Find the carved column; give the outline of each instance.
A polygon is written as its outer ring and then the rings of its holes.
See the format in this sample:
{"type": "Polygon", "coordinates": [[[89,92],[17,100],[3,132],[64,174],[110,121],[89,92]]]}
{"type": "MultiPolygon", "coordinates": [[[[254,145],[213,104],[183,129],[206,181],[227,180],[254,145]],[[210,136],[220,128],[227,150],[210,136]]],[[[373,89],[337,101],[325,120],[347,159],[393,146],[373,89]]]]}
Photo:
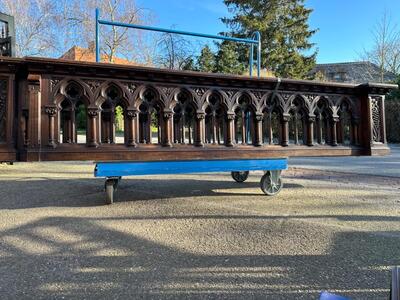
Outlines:
{"type": "Polygon", "coordinates": [[[331,134],[330,141],[332,146],[336,146],[338,145],[337,138],[337,124],[339,121],[339,117],[333,117],[331,121],[331,134]]]}
{"type": "Polygon", "coordinates": [[[115,132],[116,128],[115,121],[115,108],[114,106],[111,110],[110,114],[110,118],[109,131],[110,143],[114,144],[116,141],[116,137],[115,132]]]}
{"type": "Polygon", "coordinates": [[[196,123],[195,136],[195,140],[194,142],[195,146],[204,147],[205,139],[205,113],[203,112],[197,112],[196,115],[196,123]]]}
{"type": "Polygon", "coordinates": [[[75,107],[72,107],[70,111],[70,120],[67,124],[68,128],[68,138],[67,136],[68,143],[77,143],[77,127],[76,122],[75,107]]]}
{"type": "Polygon", "coordinates": [[[359,130],[360,118],[358,117],[353,117],[352,122],[352,135],[353,139],[352,143],[355,145],[359,145],[359,130]]]}
{"type": "Polygon", "coordinates": [[[318,144],[322,144],[322,124],[321,115],[319,115],[319,116],[316,120],[316,126],[315,130],[316,128],[317,138],[317,142],[318,144]]]}
{"type": "Polygon", "coordinates": [[[233,113],[227,113],[227,115],[226,120],[227,118],[226,127],[227,125],[226,132],[226,141],[225,145],[229,147],[233,147],[234,143],[233,145],[234,129],[235,131],[234,124],[235,114],[233,113]]]}
{"type": "Polygon", "coordinates": [[[336,129],[337,135],[336,137],[338,145],[339,144],[344,144],[344,134],[343,121],[339,116],[339,119],[336,125],[336,129]]]}
{"type": "Polygon", "coordinates": [[[307,121],[307,146],[313,146],[314,144],[314,139],[313,141],[314,135],[314,130],[315,116],[309,116],[307,121]]]}
{"type": "Polygon", "coordinates": [[[241,140],[243,146],[244,145],[247,143],[247,132],[248,134],[247,121],[248,123],[246,114],[243,110],[242,112],[242,117],[241,115],[242,120],[241,133],[242,142],[241,140]]]}
{"type": "Polygon", "coordinates": [[[283,146],[285,147],[289,145],[289,125],[290,115],[288,114],[284,114],[282,115],[281,124],[281,135],[282,139],[281,140],[281,146],[283,146]]]}
{"type": "Polygon", "coordinates": [[[46,106],[45,108],[45,112],[48,116],[49,120],[48,133],[48,146],[54,148],[56,147],[55,130],[55,121],[54,119],[57,112],[57,107],[53,106],[46,106]]]}
{"type": "Polygon", "coordinates": [[[166,147],[172,147],[172,128],[173,116],[173,112],[169,110],[165,110],[163,113],[163,116],[164,124],[162,124],[161,129],[161,135],[162,145],[166,147]]]}
{"type": "Polygon", "coordinates": [[[127,110],[127,125],[128,123],[127,130],[127,140],[126,145],[128,146],[135,147],[137,146],[136,139],[136,133],[137,131],[136,126],[137,122],[136,120],[138,117],[138,112],[135,110],[127,110]]]}
{"type": "MultiPolygon", "coordinates": [[[[152,144],[152,128],[151,130],[152,114],[150,110],[147,113],[147,121],[143,124],[144,130],[144,141],[148,144],[152,144]]],[[[160,120],[159,114],[158,113],[157,116],[159,122],[160,120]]],[[[159,135],[159,127],[157,131],[159,135]]]]}
{"type": "Polygon", "coordinates": [[[89,122],[90,126],[88,134],[88,138],[87,145],[90,147],[98,147],[97,134],[97,128],[96,124],[97,124],[96,120],[99,112],[99,109],[96,107],[89,107],[87,111],[87,113],[89,117],[89,122]]]}
{"type": "Polygon", "coordinates": [[[255,115],[255,128],[254,132],[255,132],[254,142],[254,146],[262,146],[263,129],[262,126],[263,114],[261,113],[259,113],[255,115]]]}

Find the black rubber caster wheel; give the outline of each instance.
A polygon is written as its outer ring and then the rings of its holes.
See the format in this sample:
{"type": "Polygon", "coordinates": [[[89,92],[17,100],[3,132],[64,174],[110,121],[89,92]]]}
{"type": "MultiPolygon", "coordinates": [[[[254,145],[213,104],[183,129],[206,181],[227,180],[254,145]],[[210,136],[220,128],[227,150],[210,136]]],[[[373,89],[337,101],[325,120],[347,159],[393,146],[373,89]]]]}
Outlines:
{"type": "Polygon", "coordinates": [[[271,196],[277,195],[281,190],[283,186],[283,184],[282,180],[280,176],[280,172],[272,171],[267,171],[263,176],[260,181],[260,185],[261,189],[266,195],[271,196]]]}
{"type": "Polygon", "coordinates": [[[231,172],[231,174],[232,177],[235,181],[240,183],[246,181],[249,175],[249,171],[244,171],[236,172],[238,171],[235,171],[231,172]]]}

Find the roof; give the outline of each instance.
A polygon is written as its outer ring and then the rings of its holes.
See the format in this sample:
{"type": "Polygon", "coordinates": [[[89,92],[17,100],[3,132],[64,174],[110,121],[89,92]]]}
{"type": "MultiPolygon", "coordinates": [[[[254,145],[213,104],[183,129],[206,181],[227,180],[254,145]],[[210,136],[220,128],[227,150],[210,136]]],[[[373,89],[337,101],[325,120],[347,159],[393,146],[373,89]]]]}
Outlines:
{"type": "Polygon", "coordinates": [[[387,71],[384,72],[382,81],[381,75],[380,68],[375,64],[368,61],[361,61],[357,62],[347,62],[337,63],[317,64],[310,73],[310,74],[314,75],[319,72],[322,73],[326,80],[330,81],[343,82],[353,83],[372,82],[394,82],[397,77],[394,73],[387,71]]]}
{"type": "MultiPolygon", "coordinates": [[[[64,59],[78,61],[95,62],[96,59],[94,47],[84,48],[76,46],[73,46],[60,57],[60,59],[64,59]]],[[[124,65],[132,65],[136,66],[141,65],[141,64],[125,59],[117,57],[113,57],[113,63],[124,65]]],[[[109,57],[104,54],[100,57],[102,61],[109,61],[109,57]]]]}

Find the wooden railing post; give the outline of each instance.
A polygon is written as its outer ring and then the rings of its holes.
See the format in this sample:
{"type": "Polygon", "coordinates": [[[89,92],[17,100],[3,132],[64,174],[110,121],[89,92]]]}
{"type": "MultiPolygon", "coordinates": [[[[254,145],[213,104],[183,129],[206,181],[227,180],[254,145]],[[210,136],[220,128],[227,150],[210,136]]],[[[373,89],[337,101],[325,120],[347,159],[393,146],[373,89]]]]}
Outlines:
{"type": "Polygon", "coordinates": [[[314,130],[315,116],[309,116],[307,121],[307,146],[313,146],[314,144],[314,130]]]}
{"type": "Polygon", "coordinates": [[[234,132],[234,124],[235,114],[233,113],[227,113],[226,120],[226,140],[225,145],[229,147],[233,147],[234,143],[233,144],[234,132]]]}
{"type": "Polygon", "coordinates": [[[339,117],[332,117],[331,124],[331,136],[330,143],[331,141],[331,146],[336,146],[338,145],[337,136],[337,124],[339,121],[339,117]]]}
{"type": "Polygon", "coordinates": [[[353,117],[352,120],[352,128],[353,144],[355,145],[359,145],[359,130],[360,118],[358,117],[353,117]]]}
{"type": "Polygon", "coordinates": [[[48,146],[52,148],[55,148],[56,146],[55,133],[55,117],[57,113],[58,110],[56,106],[46,106],[45,108],[45,112],[48,116],[49,123],[48,126],[48,146]]]}
{"type": "Polygon", "coordinates": [[[87,114],[89,117],[89,122],[90,126],[89,127],[89,131],[87,135],[88,139],[87,144],[90,147],[98,147],[99,145],[98,140],[97,127],[97,123],[96,121],[98,116],[99,110],[97,107],[89,107],[87,110],[87,114]]]}
{"type": "Polygon", "coordinates": [[[281,146],[283,146],[285,147],[289,145],[289,125],[290,115],[288,114],[283,114],[281,120],[281,146]]]}
{"type": "Polygon", "coordinates": [[[316,123],[316,128],[315,128],[317,136],[317,142],[318,144],[322,144],[322,121],[320,117],[319,116],[316,120],[315,125],[316,123]]]}
{"type": "Polygon", "coordinates": [[[255,121],[254,119],[255,125],[255,133],[254,142],[254,146],[262,146],[263,140],[262,142],[263,134],[262,125],[263,117],[264,117],[262,113],[257,113],[255,116],[255,121]]]}
{"type": "Polygon", "coordinates": [[[173,112],[169,110],[165,110],[163,113],[163,116],[164,124],[162,124],[161,129],[161,135],[162,145],[165,147],[172,147],[172,132],[173,112]]]}
{"type": "Polygon", "coordinates": [[[137,145],[136,141],[137,137],[136,136],[137,131],[136,124],[137,126],[138,111],[136,110],[127,110],[127,115],[128,121],[127,119],[128,127],[127,129],[128,133],[128,138],[126,144],[127,146],[136,147],[137,145]]]}
{"type": "Polygon", "coordinates": [[[204,147],[205,139],[205,113],[200,111],[196,113],[196,121],[195,136],[195,140],[194,142],[195,146],[204,147]]]}

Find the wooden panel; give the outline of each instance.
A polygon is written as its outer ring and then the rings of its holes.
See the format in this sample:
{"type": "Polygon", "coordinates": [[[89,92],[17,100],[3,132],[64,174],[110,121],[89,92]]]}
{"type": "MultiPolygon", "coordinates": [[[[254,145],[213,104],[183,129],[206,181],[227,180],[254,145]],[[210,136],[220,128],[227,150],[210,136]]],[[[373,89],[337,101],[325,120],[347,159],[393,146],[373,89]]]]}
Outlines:
{"type": "Polygon", "coordinates": [[[14,74],[0,74],[0,162],[16,161],[16,152],[14,136],[14,107],[15,103],[14,94],[14,74]]]}

